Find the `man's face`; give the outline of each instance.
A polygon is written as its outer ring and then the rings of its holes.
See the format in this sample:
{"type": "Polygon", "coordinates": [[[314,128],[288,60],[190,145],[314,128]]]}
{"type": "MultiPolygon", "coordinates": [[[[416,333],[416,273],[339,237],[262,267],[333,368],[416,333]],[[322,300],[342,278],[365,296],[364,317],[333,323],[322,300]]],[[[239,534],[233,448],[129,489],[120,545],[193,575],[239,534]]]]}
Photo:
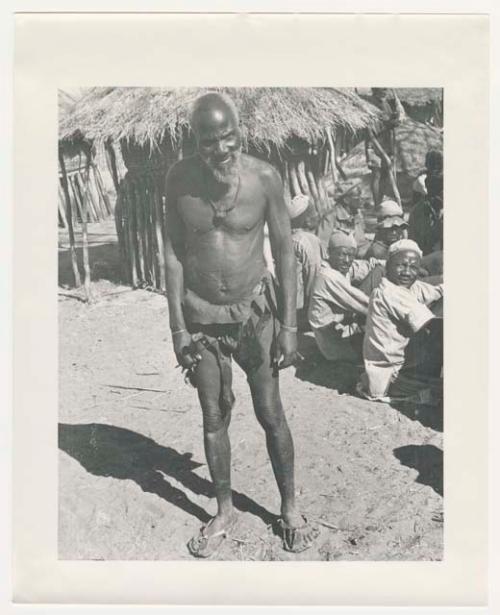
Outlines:
{"type": "Polygon", "coordinates": [[[420,257],[416,252],[409,250],[400,252],[388,259],[386,265],[386,276],[390,281],[399,286],[410,288],[417,279],[420,266],[420,257]]]}
{"type": "Polygon", "coordinates": [[[356,249],[354,248],[341,247],[337,247],[329,250],[329,262],[332,268],[337,270],[343,274],[343,276],[347,274],[352,264],[355,257],[356,249]]]}
{"type": "Polygon", "coordinates": [[[382,228],[379,235],[382,241],[388,246],[389,246],[398,241],[404,237],[404,227],[395,225],[387,228],[382,228]]]}
{"type": "Polygon", "coordinates": [[[241,144],[241,134],[236,120],[231,112],[222,108],[215,108],[206,111],[200,119],[196,133],[198,153],[212,172],[217,181],[227,182],[238,173],[241,144]]]}

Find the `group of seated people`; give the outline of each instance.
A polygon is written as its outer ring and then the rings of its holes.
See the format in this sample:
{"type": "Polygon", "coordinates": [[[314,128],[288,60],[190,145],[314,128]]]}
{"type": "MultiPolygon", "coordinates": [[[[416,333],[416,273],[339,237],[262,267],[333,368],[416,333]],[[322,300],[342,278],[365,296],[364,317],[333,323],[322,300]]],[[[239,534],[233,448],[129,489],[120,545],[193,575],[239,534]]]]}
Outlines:
{"type": "Polygon", "coordinates": [[[438,196],[439,183],[432,172],[426,174],[427,193],[414,206],[407,222],[401,207],[392,199],[385,199],[377,209],[377,223],[374,238],[369,242],[359,221],[360,211],[352,212],[352,200],[342,207],[352,215],[350,221],[343,211],[325,248],[315,233],[319,221],[313,205],[305,195],[296,196],[289,205],[297,267],[299,326],[304,330],[312,330],[319,350],[325,359],[362,365],[364,369],[356,391],[369,400],[389,401],[392,387],[403,367],[417,368],[420,360],[425,371],[430,356],[425,352],[426,340],[442,333],[442,328],[435,328],[436,320],[442,317],[442,166],[440,181],[441,192],[438,196]],[[440,232],[435,223],[439,219],[440,232]]]}

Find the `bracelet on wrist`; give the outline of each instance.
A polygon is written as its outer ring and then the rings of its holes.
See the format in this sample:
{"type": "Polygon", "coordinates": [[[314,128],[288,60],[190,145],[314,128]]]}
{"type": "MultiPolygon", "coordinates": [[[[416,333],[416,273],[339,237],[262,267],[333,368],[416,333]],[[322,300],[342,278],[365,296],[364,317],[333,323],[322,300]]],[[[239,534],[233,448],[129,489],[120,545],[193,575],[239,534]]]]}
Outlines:
{"type": "Polygon", "coordinates": [[[298,331],[298,330],[297,326],[291,326],[281,323],[281,328],[286,331],[293,333],[297,333],[298,331]]]}
{"type": "Polygon", "coordinates": [[[185,329],[178,329],[176,330],[171,330],[171,334],[172,336],[179,335],[179,334],[187,332],[187,330],[185,329]]]}

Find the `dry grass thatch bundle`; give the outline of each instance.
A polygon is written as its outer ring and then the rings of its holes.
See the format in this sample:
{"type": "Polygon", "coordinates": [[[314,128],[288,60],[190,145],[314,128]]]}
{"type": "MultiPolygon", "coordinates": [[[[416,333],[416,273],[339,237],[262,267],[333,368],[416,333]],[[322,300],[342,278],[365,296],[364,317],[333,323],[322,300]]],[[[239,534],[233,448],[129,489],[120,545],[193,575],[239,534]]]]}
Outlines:
{"type": "MultiPolygon", "coordinates": [[[[377,122],[379,115],[378,110],[367,104],[348,89],[320,88],[210,88],[225,92],[233,98],[240,112],[243,135],[246,144],[267,152],[272,145],[282,149],[290,137],[295,136],[311,143],[325,139],[325,129],[329,128],[334,132],[339,129],[355,132],[377,122]]],[[[124,140],[155,148],[167,138],[177,145],[182,139],[188,126],[188,111],[193,101],[209,88],[150,88],[129,87],[125,88],[92,88],[87,91],[69,113],[60,116],[60,139],[67,140],[79,134],[95,142],[103,142],[110,139],[116,142],[124,140]]]]}
{"type": "MultiPolygon", "coordinates": [[[[115,215],[126,276],[133,286],[151,285],[163,289],[165,277],[161,260],[163,203],[163,182],[167,167],[182,155],[193,151],[194,143],[188,122],[190,106],[201,93],[208,92],[209,88],[102,88],[88,89],[68,111],[60,114],[59,137],[63,144],[84,140],[97,148],[103,145],[119,195],[115,215]],[[118,177],[114,146],[118,145],[127,170],[125,177],[118,177]]],[[[329,234],[329,216],[333,206],[324,186],[324,175],[330,173],[334,175],[338,156],[335,151],[335,137],[340,134],[353,135],[368,127],[378,127],[380,118],[379,110],[361,99],[353,90],[329,88],[210,88],[227,93],[239,109],[244,149],[266,159],[280,171],[288,199],[300,193],[309,195],[324,222],[322,229],[323,234],[329,234]]]]}

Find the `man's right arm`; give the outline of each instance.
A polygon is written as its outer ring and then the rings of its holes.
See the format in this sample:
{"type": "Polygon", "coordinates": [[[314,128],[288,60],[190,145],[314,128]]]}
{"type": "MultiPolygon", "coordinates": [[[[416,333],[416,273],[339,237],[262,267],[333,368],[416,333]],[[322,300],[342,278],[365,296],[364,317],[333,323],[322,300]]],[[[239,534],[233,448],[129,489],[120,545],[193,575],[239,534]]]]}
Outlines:
{"type": "Polygon", "coordinates": [[[192,338],[187,331],[182,308],[182,300],[184,292],[184,273],[183,269],[184,251],[184,225],[177,211],[176,168],[174,165],[167,175],[165,187],[166,203],[166,217],[164,245],[167,289],[167,297],[169,309],[169,318],[174,350],[179,363],[188,368],[191,363],[190,359],[183,353],[183,349],[189,346],[192,338]]]}

